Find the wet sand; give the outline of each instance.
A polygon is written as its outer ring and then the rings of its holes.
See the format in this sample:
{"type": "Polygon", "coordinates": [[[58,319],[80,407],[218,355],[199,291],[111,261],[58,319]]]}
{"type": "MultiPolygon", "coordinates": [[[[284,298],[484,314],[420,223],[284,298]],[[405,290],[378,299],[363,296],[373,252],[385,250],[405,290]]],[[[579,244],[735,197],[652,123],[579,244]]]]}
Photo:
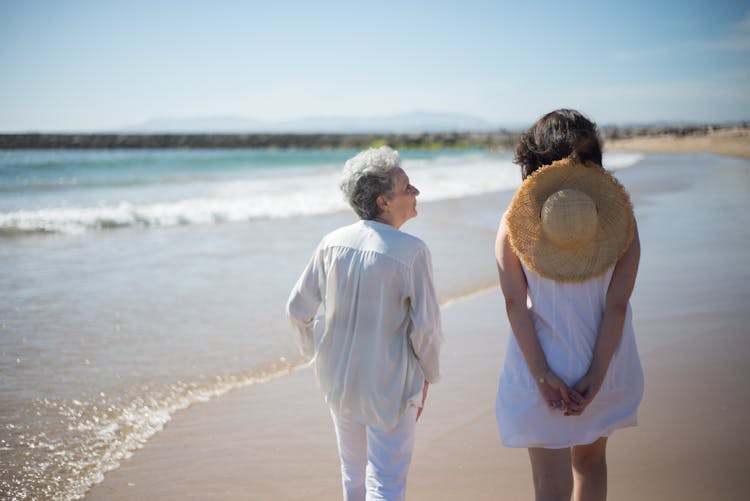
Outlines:
{"type": "MultiPolygon", "coordinates": [[[[748,451],[750,447],[750,393],[744,380],[750,360],[750,309],[750,268],[746,257],[750,248],[750,228],[741,222],[750,207],[750,162],[738,159],[712,156],[669,155],[650,158],[643,164],[617,173],[633,195],[642,243],[641,267],[633,298],[636,334],[646,377],[646,393],[639,412],[639,427],[617,431],[608,442],[609,500],[707,499],[728,500],[743,498],[750,487],[748,451]]],[[[329,414],[308,368],[273,381],[235,391],[215,401],[194,406],[174,416],[167,427],[89,492],[87,500],[145,499],[341,499],[334,433],[329,414]]],[[[446,342],[443,360],[443,381],[431,388],[425,411],[418,427],[416,448],[409,479],[408,500],[495,499],[533,499],[527,451],[500,446],[494,415],[495,393],[509,329],[497,287],[443,307],[446,342]]]]}

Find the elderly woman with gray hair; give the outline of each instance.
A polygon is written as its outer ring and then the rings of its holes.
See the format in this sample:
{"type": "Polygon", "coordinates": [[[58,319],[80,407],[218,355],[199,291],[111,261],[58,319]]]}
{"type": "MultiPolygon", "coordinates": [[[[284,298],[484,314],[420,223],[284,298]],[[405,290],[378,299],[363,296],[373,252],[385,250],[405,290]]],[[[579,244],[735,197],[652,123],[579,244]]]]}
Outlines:
{"type": "Polygon", "coordinates": [[[440,314],[433,283],[430,251],[422,240],[399,230],[404,223],[417,215],[416,202],[419,190],[410,184],[408,176],[401,167],[398,153],[388,147],[365,150],[346,162],[341,188],[360,221],[333,231],[322,239],[291,293],[287,305],[287,315],[295,329],[298,348],[312,362],[319,385],[331,410],[340,454],[344,500],[399,500],[405,497],[406,479],[415,440],[415,425],[421,414],[429,384],[439,379],[439,353],[443,339],[440,314]]]}

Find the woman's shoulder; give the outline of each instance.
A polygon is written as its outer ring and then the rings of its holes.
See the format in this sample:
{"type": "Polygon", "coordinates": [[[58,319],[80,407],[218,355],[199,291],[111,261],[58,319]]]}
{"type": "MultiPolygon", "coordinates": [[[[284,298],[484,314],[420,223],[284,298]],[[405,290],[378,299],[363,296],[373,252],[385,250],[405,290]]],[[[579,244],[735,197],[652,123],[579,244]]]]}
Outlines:
{"type": "Polygon", "coordinates": [[[415,250],[427,249],[427,244],[420,238],[414,235],[400,230],[396,230],[399,235],[397,236],[406,244],[412,246],[415,250]]]}
{"type": "Polygon", "coordinates": [[[410,263],[418,255],[429,252],[428,246],[421,238],[385,224],[374,221],[361,220],[355,223],[336,229],[324,236],[319,246],[319,250],[331,247],[346,247],[363,251],[372,251],[391,256],[405,263],[410,263]]]}

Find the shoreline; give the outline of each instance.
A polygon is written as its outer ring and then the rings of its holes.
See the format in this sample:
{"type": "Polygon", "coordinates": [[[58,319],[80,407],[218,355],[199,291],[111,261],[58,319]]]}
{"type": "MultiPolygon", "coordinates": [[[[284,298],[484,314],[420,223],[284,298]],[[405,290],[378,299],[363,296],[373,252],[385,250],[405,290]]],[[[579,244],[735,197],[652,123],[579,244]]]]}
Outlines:
{"type": "MultiPolygon", "coordinates": [[[[745,333],[750,317],[745,304],[750,295],[750,270],[743,266],[749,234],[738,235],[732,220],[721,216],[732,206],[736,215],[748,210],[748,163],[741,160],[708,158],[687,162],[678,156],[683,184],[673,185],[672,163],[655,169],[649,164],[617,173],[635,199],[643,250],[641,269],[633,299],[636,334],[646,378],[646,393],[639,412],[639,427],[620,430],[609,440],[609,499],[736,499],[750,487],[745,471],[750,465],[745,453],[750,444],[744,425],[750,420],[750,399],[741,376],[750,359],[750,341],[745,333]],[[705,230],[697,236],[691,231],[697,224],[705,230]],[[739,245],[725,245],[738,239],[739,245]]],[[[101,500],[144,498],[175,499],[340,499],[339,475],[334,433],[326,407],[309,370],[300,370],[267,383],[239,389],[203,405],[196,405],[176,414],[162,431],[88,492],[86,499],[101,500]]],[[[495,287],[442,304],[446,342],[443,358],[444,380],[430,389],[426,410],[418,427],[416,447],[409,478],[409,499],[529,499],[534,497],[526,450],[502,448],[495,428],[494,399],[508,333],[499,288],[495,287]]],[[[481,202],[491,211],[496,204],[488,197],[481,202]]]]}

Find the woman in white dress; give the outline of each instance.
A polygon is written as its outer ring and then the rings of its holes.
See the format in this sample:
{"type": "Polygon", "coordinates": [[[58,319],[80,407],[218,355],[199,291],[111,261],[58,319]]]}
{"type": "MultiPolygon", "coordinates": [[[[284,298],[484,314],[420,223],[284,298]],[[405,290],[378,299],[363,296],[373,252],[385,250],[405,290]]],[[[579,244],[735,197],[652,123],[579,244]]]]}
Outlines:
{"type": "Polygon", "coordinates": [[[636,413],[643,394],[643,375],[635,342],[629,300],[634,287],[640,255],[638,233],[629,196],[617,180],[602,168],[601,144],[595,124],[575,110],[560,109],[545,115],[519,138],[515,160],[521,167],[523,181],[501,222],[496,241],[496,257],[511,333],[498,391],[496,409],[499,432],[504,446],[528,448],[537,500],[560,499],[605,499],[607,486],[606,441],[615,429],[636,425],[636,413]]]}

